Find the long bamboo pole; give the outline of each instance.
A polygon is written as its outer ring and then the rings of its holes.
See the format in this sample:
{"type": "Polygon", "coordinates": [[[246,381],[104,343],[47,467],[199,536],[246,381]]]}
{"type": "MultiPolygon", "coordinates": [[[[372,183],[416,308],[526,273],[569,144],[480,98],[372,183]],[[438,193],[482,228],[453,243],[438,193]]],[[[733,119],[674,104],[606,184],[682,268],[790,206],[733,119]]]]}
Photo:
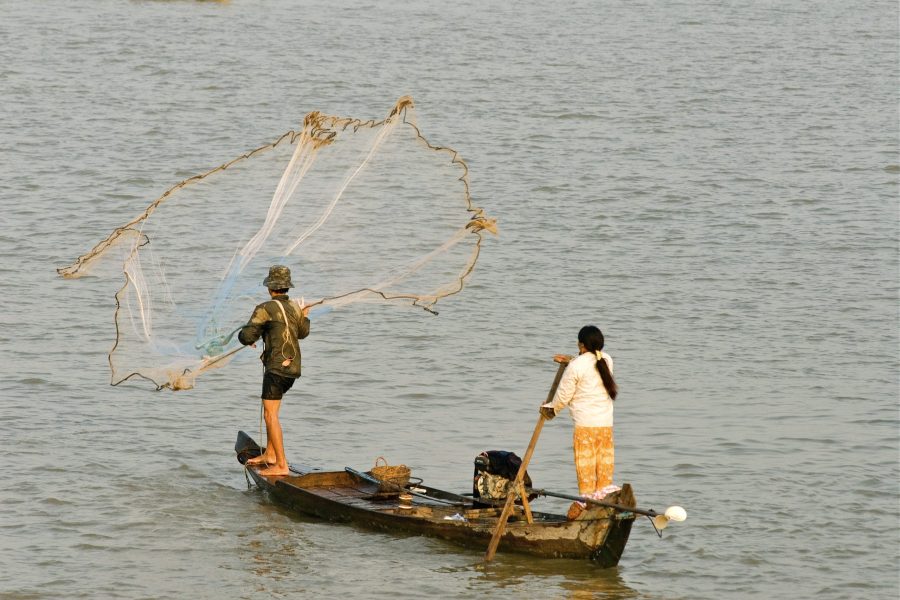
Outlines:
{"type": "MultiPolygon", "coordinates": [[[[522,489],[525,473],[533,453],[544,423],[545,418],[542,414],[538,420],[515,480],[508,488],[508,493],[506,503],[497,524],[486,552],[484,560],[489,563],[494,557],[508,519],[513,509],[518,490],[522,489]]],[[[545,403],[550,402],[553,398],[567,363],[559,363],[559,367],[545,403]]]]}
{"type": "Polygon", "coordinates": [[[659,516],[664,513],[659,513],[651,509],[643,509],[631,506],[597,500],[590,498],[540,489],[529,488],[527,491],[538,496],[547,496],[576,501],[614,509],[623,512],[630,512],[651,517],[659,516]]]}

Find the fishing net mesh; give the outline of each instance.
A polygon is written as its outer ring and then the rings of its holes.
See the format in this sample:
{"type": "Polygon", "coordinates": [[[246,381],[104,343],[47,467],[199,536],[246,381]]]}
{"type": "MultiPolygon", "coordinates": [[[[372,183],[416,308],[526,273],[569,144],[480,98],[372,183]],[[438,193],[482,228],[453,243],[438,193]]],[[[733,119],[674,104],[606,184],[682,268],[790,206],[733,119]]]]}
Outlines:
{"type": "Polygon", "coordinates": [[[494,221],[472,204],[466,164],[453,149],[429,144],[416,125],[412,100],[406,96],[397,102],[384,121],[367,121],[312,112],[306,116],[301,131],[289,131],[277,140],[209,171],[178,183],[155,200],[139,217],[117,229],[71,265],[58,270],[63,277],[76,278],[91,273],[100,263],[121,265],[125,285],[117,292],[115,318],[117,339],[109,355],[113,386],[135,377],[149,380],[159,388],[182,389],[193,387],[198,375],[225,365],[240,347],[231,332],[246,322],[254,306],[267,298],[261,282],[273,263],[291,267],[294,286],[290,297],[312,307],[312,314],[358,302],[402,303],[434,312],[437,301],[462,290],[478,258],[484,231],[496,232],[494,221]]]}

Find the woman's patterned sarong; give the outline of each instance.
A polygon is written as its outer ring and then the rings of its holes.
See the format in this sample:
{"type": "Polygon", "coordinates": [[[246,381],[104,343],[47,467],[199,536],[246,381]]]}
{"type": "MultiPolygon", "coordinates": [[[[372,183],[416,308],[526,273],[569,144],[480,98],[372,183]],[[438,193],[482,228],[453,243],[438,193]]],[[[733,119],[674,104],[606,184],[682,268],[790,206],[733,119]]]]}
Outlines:
{"type": "Polygon", "coordinates": [[[614,468],[614,452],[613,427],[585,427],[575,426],[573,435],[574,457],[580,495],[592,494],[608,485],[612,484],[614,468]]]}

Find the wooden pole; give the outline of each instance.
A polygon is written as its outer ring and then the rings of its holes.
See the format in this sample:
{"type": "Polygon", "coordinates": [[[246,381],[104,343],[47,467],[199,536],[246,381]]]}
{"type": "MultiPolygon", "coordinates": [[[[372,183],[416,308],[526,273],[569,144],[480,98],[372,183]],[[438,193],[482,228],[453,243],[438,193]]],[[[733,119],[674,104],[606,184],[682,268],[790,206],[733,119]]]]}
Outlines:
{"type": "Polygon", "coordinates": [[[529,504],[528,495],[525,490],[524,483],[525,482],[521,482],[518,487],[517,492],[522,502],[523,507],[526,518],[526,522],[529,524],[533,524],[533,516],[529,504]]]}
{"type": "Polygon", "coordinates": [[[531,493],[541,496],[547,496],[576,501],[614,509],[618,511],[626,512],[630,512],[651,517],[655,517],[661,514],[651,509],[645,509],[614,503],[578,496],[541,489],[530,489],[531,493]]]}
{"type": "MultiPolygon", "coordinates": [[[[533,453],[544,423],[545,418],[542,414],[538,420],[515,480],[508,488],[508,493],[506,503],[502,511],[485,555],[485,561],[489,562],[493,559],[505,528],[506,523],[513,509],[515,500],[519,492],[523,487],[525,473],[533,453]]],[[[567,363],[560,363],[559,367],[545,403],[549,402],[553,399],[567,363]]]]}

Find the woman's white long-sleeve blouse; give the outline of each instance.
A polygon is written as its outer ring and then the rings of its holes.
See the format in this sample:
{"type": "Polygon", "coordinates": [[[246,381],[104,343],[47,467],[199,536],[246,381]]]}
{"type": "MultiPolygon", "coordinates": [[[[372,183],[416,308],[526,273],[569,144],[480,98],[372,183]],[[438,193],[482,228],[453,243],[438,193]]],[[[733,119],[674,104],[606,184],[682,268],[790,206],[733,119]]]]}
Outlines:
{"type": "MultiPolygon", "coordinates": [[[[557,413],[565,407],[569,407],[575,425],[586,427],[613,427],[613,402],[606,390],[596,367],[596,355],[592,352],[585,352],[571,361],[564,372],[551,405],[557,413]]],[[[607,353],[600,353],[613,373],[613,361],[607,353]]]]}

